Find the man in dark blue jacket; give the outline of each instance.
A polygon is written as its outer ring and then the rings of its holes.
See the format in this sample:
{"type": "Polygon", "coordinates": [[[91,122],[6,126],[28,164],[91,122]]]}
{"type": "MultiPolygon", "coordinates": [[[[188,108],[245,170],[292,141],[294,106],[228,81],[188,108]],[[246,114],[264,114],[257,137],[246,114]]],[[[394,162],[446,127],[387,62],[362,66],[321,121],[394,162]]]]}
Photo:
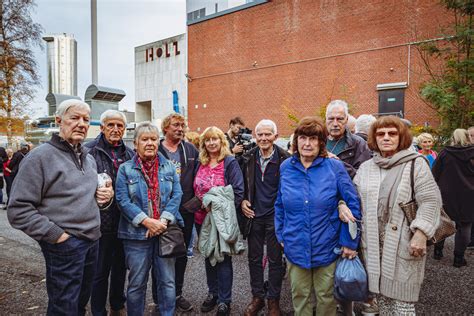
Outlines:
{"type": "MultiPolygon", "coordinates": [[[[109,299],[111,310],[111,315],[120,315],[124,309],[125,300],[124,289],[126,271],[125,260],[122,241],[117,238],[118,225],[120,218],[120,211],[114,198],[110,206],[106,209],[100,211],[101,225],[101,230],[102,236],[99,241],[99,257],[97,263],[97,270],[94,278],[92,295],[91,300],[91,311],[93,315],[107,315],[106,306],[109,287],[109,274],[110,276],[110,295],[109,299]]],[[[97,138],[85,145],[89,152],[95,159],[97,166],[97,173],[105,173],[111,177],[114,188],[115,190],[115,182],[118,169],[122,163],[132,158],[134,154],[133,150],[125,145],[122,139],[126,128],[126,118],[123,113],[115,110],[107,110],[101,115],[100,120],[101,124],[100,128],[101,132],[97,138]]]]}
{"type": "MultiPolygon", "coordinates": [[[[184,130],[186,127],[185,119],[181,114],[173,113],[164,118],[162,122],[161,128],[164,134],[164,138],[159,145],[159,151],[175,165],[177,172],[180,177],[180,182],[183,193],[179,210],[184,220],[184,226],[183,231],[186,247],[188,247],[191,240],[194,222],[194,214],[184,209],[183,205],[194,197],[193,181],[197,170],[199,153],[193,144],[189,143],[184,140],[184,130]]],[[[181,311],[191,311],[193,307],[184,297],[182,291],[184,280],[184,276],[188,258],[184,256],[176,259],[175,270],[176,294],[176,307],[181,311]]]]}
{"type": "Polygon", "coordinates": [[[244,236],[248,238],[248,254],[250,277],[253,298],[245,311],[245,316],[256,316],[265,305],[265,297],[268,301],[268,315],[281,315],[279,301],[284,269],[282,262],[282,249],[275,235],[274,212],[274,204],[277,194],[280,175],[280,165],[290,154],[273,143],[278,137],[276,124],[270,120],[261,120],[255,128],[257,146],[242,156],[241,162],[244,178],[245,190],[244,199],[241,204],[243,217],[241,217],[241,229],[244,236]],[[264,289],[264,270],[262,264],[265,243],[266,243],[269,266],[268,281],[268,294],[264,289]]]}

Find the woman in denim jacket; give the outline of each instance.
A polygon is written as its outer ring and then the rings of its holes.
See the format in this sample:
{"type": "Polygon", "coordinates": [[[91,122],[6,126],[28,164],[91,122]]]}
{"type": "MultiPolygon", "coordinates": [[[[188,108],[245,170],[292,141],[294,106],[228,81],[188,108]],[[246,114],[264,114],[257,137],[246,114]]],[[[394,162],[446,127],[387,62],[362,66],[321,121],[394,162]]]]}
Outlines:
{"type": "Polygon", "coordinates": [[[146,291],[149,272],[152,267],[157,281],[158,308],[161,315],[173,315],[175,311],[175,258],[160,258],[157,253],[158,240],[157,236],[165,231],[168,224],[177,222],[180,226],[184,225],[182,218],[178,210],[182,194],[178,175],[173,164],[158,152],[159,136],[158,128],[149,122],[144,122],[135,129],[134,143],[137,154],[130,160],[122,164],[119,168],[116,185],[116,199],[122,214],[119,225],[118,237],[123,239],[126,262],[129,273],[129,280],[127,292],[127,309],[128,315],[144,315],[146,291]]]}

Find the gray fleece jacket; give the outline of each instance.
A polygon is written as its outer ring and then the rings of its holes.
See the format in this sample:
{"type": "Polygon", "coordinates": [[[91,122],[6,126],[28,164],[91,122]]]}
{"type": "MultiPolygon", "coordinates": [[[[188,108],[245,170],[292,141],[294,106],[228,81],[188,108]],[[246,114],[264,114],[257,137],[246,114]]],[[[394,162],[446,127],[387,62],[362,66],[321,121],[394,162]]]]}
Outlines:
{"type": "Polygon", "coordinates": [[[55,243],[64,232],[81,239],[96,240],[100,238],[100,220],[99,209],[95,197],[97,185],[97,176],[95,159],[83,152],[80,155],[80,160],[69,144],[54,134],[50,141],[40,146],[29,153],[22,162],[12,188],[8,208],[8,220],[13,227],[24,232],[35,240],[55,243]]]}

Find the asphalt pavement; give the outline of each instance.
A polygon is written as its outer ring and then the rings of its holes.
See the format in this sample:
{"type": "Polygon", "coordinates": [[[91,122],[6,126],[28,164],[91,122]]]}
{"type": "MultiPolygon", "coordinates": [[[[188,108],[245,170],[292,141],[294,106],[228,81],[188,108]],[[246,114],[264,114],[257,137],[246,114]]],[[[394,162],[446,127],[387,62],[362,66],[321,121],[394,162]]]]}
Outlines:
{"type": "MultiPolygon", "coordinates": [[[[11,228],[7,220],[5,210],[0,210],[0,315],[45,315],[47,304],[47,296],[45,286],[45,270],[43,257],[37,243],[21,232],[11,228]]],[[[420,300],[416,305],[418,315],[474,315],[474,251],[470,250],[465,254],[469,265],[460,269],[452,267],[453,237],[446,240],[445,256],[440,262],[432,259],[432,249],[430,249],[425,274],[425,280],[422,288],[420,300]]],[[[196,251],[194,257],[189,260],[188,267],[185,278],[184,296],[194,305],[194,311],[186,315],[200,315],[199,308],[207,293],[207,288],[205,278],[204,259],[196,251]]],[[[233,267],[234,273],[232,315],[242,315],[245,308],[251,299],[247,258],[245,254],[233,258],[233,267]]],[[[289,286],[289,279],[284,279],[281,301],[282,310],[287,315],[292,315],[292,309],[289,286]]],[[[152,315],[153,306],[151,296],[150,284],[147,293],[148,315],[152,315]]]]}

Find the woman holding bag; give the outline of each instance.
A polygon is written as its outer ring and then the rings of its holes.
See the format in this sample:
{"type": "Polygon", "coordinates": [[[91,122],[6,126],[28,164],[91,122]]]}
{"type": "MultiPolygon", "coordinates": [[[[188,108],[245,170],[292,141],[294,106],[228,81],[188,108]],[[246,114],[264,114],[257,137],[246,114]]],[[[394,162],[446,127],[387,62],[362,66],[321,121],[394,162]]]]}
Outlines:
{"type": "Polygon", "coordinates": [[[428,163],[420,155],[409,150],[412,142],[412,137],[407,127],[398,117],[384,116],[377,119],[372,125],[369,131],[368,142],[369,148],[374,151],[374,157],[361,165],[354,180],[361,198],[362,210],[362,226],[361,249],[368,275],[369,291],[376,294],[381,315],[415,315],[415,304],[418,300],[420,290],[424,275],[426,256],[426,241],[433,236],[438,225],[441,205],[441,196],[430,170],[428,163]],[[408,226],[406,215],[400,206],[411,201],[411,168],[414,168],[414,194],[418,207],[415,220],[408,226]]]}
{"type": "Polygon", "coordinates": [[[293,304],[295,315],[311,315],[313,310],[310,300],[313,287],[315,292],[317,302],[316,315],[336,315],[336,301],[334,297],[334,277],[338,255],[334,252],[335,248],[342,248],[342,257],[355,258],[359,240],[358,234],[352,238],[347,224],[341,222],[338,217],[338,200],[345,200],[357,219],[360,219],[360,202],[352,182],[342,162],[336,159],[329,159],[326,149],[327,130],[321,120],[315,117],[305,117],[299,123],[295,131],[292,146],[294,154],[282,163],[280,169],[280,182],[275,205],[275,231],[278,242],[282,245],[288,262],[293,304]]]}
{"type": "Polygon", "coordinates": [[[173,164],[158,152],[159,132],[158,128],[149,122],[144,122],[135,129],[134,143],[137,154],[130,160],[121,165],[118,172],[116,186],[116,199],[122,213],[117,236],[123,240],[126,263],[129,270],[127,294],[127,315],[143,315],[145,308],[146,289],[150,268],[154,268],[158,297],[158,310],[162,316],[174,316],[175,308],[175,258],[163,258],[158,256],[158,236],[167,230],[167,224],[174,223],[183,226],[183,220],[178,210],[182,194],[179,177],[173,164]]]}

